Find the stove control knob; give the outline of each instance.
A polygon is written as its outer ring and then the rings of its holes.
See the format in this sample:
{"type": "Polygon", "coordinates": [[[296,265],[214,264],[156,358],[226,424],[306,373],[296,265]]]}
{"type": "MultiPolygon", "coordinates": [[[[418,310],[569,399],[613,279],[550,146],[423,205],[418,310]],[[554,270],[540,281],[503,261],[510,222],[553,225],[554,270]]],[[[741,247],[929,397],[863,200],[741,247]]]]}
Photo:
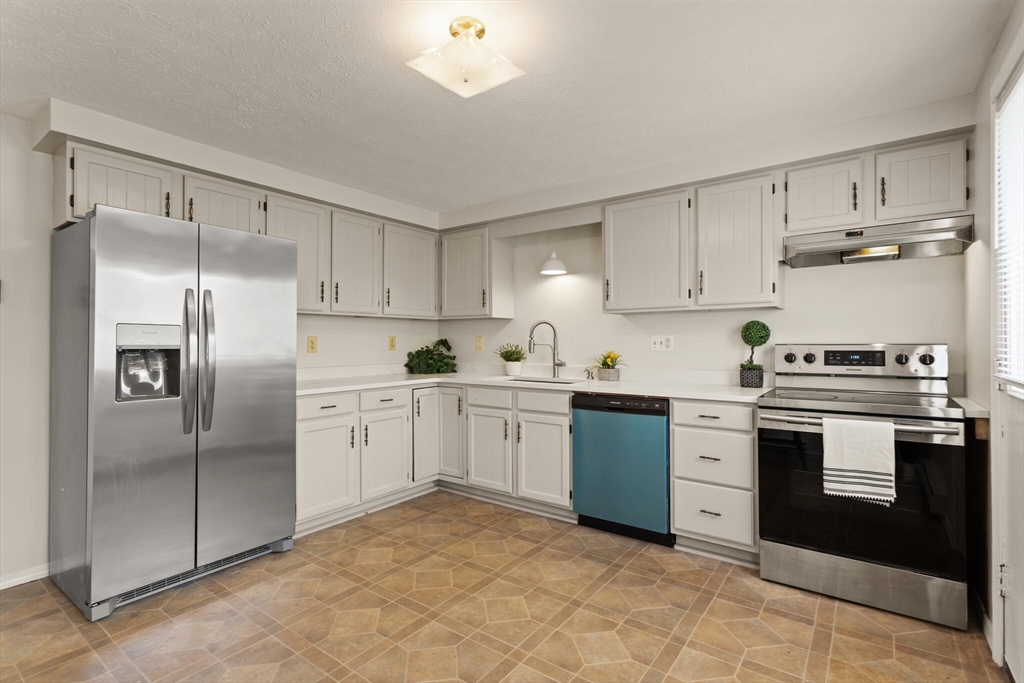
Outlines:
{"type": "Polygon", "coordinates": [[[934,355],[926,353],[920,355],[919,360],[922,365],[929,366],[933,364],[935,360],[934,355]]]}
{"type": "Polygon", "coordinates": [[[895,356],[895,362],[899,365],[906,365],[910,360],[908,355],[904,353],[900,353],[895,356]]]}
{"type": "Polygon", "coordinates": [[[785,354],[784,358],[785,362],[791,364],[797,361],[797,357],[795,353],[790,352],[785,354]]]}
{"type": "Polygon", "coordinates": [[[809,352],[804,355],[803,359],[806,363],[810,364],[815,362],[816,358],[815,354],[809,352]]]}

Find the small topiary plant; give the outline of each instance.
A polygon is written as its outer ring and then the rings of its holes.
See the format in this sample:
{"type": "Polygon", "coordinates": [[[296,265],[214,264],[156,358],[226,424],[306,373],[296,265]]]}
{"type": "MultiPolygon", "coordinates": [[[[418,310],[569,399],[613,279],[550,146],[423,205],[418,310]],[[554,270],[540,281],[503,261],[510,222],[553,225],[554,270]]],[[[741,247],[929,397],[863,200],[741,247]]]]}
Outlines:
{"type": "Polygon", "coordinates": [[[744,343],[751,348],[751,353],[749,359],[740,364],[740,369],[755,370],[761,370],[763,365],[754,363],[754,352],[757,347],[765,345],[769,340],[771,332],[770,328],[764,323],[760,321],[754,320],[745,324],[741,330],[741,337],[744,343]]]}

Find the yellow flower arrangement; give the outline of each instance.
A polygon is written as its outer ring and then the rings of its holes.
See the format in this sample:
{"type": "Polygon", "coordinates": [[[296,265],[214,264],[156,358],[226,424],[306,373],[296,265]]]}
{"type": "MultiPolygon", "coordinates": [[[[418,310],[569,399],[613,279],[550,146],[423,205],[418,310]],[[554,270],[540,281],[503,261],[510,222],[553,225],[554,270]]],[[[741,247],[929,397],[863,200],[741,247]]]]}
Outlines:
{"type": "Polygon", "coordinates": [[[595,364],[587,369],[613,369],[625,365],[620,354],[612,350],[594,358],[595,364]]]}

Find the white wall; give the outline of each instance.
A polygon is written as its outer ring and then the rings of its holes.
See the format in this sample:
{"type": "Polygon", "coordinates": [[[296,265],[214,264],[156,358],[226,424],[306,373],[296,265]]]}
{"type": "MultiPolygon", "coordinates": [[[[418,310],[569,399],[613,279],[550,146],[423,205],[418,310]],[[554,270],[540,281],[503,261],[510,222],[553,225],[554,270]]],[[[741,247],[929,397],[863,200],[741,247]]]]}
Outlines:
{"type": "Polygon", "coordinates": [[[396,319],[344,317],[313,315],[298,315],[298,361],[299,379],[356,374],[403,372],[408,352],[438,339],[438,325],[437,321],[396,319]],[[318,336],[318,350],[317,354],[305,353],[307,335],[318,336]],[[396,351],[388,351],[388,335],[396,336],[396,351]]]}
{"type": "Polygon", "coordinates": [[[0,294],[0,588],[25,579],[45,575],[47,562],[48,488],[49,315],[52,157],[31,150],[31,124],[3,114],[0,118],[0,294]]]}
{"type": "MultiPolygon", "coordinates": [[[[757,350],[756,359],[772,370],[771,346],[775,343],[876,342],[912,342],[949,343],[953,391],[962,391],[964,340],[963,257],[950,257],[788,270],[785,284],[786,308],[730,311],[701,311],[619,315],[602,313],[602,255],[600,225],[590,225],[515,237],[516,315],[515,320],[441,321],[438,334],[449,339],[460,362],[480,364],[479,371],[501,372],[493,349],[506,340],[526,345],[530,325],[541,318],[551,320],[559,330],[560,355],[571,367],[562,376],[578,376],[593,355],[613,348],[624,356],[630,367],[623,369],[622,379],[663,377],[670,379],[738,382],[738,365],[748,353],[738,335],[745,321],[759,318],[773,329],[768,347],[757,350]],[[552,249],[552,234],[557,238],[557,251],[570,273],[562,276],[541,276],[538,269],[552,249]],[[650,352],[649,335],[674,335],[675,351],[650,352]],[[484,335],[485,352],[474,351],[474,337],[484,335]]],[[[550,372],[550,352],[540,347],[523,369],[531,374],[550,372]]],[[[543,327],[537,330],[537,341],[549,341],[550,331],[543,327]]]]}

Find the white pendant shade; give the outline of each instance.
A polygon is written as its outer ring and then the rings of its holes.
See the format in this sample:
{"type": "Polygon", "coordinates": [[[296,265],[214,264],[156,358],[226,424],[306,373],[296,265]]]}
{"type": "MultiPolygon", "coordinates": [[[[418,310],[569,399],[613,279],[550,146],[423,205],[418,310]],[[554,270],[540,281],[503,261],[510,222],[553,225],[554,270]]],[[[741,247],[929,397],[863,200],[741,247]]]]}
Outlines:
{"type": "Polygon", "coordinates": [[[427,77],[467,99],[525,74],[504,57],[492,51],[479,40],[472,30],[466,30],[445,45],[428,51],[406,64],[427,77]]]}
{"type": "Polygon", "coordinates": [[[566,274],[567,270],[564,264],[557,256],[556,252],[552,250],[551,257],[543,264],[540,272],[544,275],[559,275],[566,274]]]}

